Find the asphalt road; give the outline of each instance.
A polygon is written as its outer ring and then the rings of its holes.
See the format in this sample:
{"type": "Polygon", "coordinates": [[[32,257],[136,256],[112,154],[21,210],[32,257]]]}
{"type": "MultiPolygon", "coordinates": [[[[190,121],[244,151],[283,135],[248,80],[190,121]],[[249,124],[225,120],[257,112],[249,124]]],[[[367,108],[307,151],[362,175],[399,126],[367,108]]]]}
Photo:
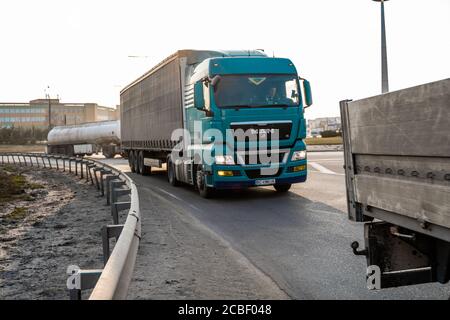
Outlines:
{"type": "MultiPolygon", "coordinates": [[[[429,284],[373,291],[366,290],[365,277],[366,262],[363,257],[353,255],[349,245],[353,240],[363,241],[363,229],[361,224],[351,222],[347,220],[342,152],[318,152],[308,154],[309,166],[309,175],[306,183],[295,185],[288,194],[278,194],[270,187],[253,188],[248,190],[220,192],[215,199],[203,199],[190,186],[172,187],[166,181],[165,171],[158,171],[147,177],[131,174],[138,185],[145,185],[146,194],[142,200],[155,194],[172,199],[187,215],[191,215],[222,238],[243,255],[255,266],[268,276],[293,299],[448,299],[450,295],[450,285],[429,284]]],[[[128,167],[123,159],[104,160],[127,171],[128,167]]]]}

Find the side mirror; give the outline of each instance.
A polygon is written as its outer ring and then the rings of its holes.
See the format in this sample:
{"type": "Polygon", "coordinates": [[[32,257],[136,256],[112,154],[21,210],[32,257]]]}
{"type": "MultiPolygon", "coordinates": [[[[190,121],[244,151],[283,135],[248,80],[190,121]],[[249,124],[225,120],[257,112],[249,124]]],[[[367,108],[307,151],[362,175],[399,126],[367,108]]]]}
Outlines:
{"type": "Polygon", "coordinates": [[[194,107],[199,110],[202,110],[202,112],[205,108],[205,102],[203,92],[203,85],[202,81],[199,81],[194,84],[194,107]]]}
{"type": "Polygon", "coordinates": [[[216,86],[221,79],[221,76],[219,75],[217,75],[213,77],[210,81],[211,81],[211,85],[214,87],[216,86]]]}
{"type": "Polygon", "coordinates": [[[308,80],[300,78],[303,80],[303,87],[305,100],[305,104],[304,108],[310,107],[313,103],[311,89],[310,83],[308,80]]]}

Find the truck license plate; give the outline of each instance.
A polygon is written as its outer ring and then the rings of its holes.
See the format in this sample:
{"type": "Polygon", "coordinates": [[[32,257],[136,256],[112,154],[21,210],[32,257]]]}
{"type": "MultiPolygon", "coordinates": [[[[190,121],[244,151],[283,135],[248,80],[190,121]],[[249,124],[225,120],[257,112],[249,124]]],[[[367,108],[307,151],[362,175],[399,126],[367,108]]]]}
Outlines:
{"type": "Polygon", "coordinates": [[[275,184],[275,179],[266,179],[264,180],[257,180],[255,181],[255,185],[261,186],[264,185],[270,185],[275,184]]]}

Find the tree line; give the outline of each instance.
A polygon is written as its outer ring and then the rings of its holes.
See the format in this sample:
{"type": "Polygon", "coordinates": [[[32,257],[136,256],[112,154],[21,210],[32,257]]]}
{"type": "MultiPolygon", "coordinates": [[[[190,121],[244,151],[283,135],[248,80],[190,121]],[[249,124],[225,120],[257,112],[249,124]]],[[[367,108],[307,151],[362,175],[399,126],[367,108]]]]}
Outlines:
{"type": "Polygon", "coordinates": [[[9,128],[0,128],[0,144],[34,144],[39,141],[43,141],[47,140],[47,136],[49,131],[48,128],[34,128],[36,127],[28,128],[22,128],[13,127],[9,128]]]}

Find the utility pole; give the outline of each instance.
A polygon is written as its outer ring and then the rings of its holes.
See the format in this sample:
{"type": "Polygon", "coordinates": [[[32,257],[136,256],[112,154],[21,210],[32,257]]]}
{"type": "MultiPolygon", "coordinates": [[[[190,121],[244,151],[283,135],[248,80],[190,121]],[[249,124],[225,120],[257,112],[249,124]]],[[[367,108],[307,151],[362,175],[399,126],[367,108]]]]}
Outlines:
{"type": "Polygon", "coordinates": [[[380,2],[381,6],[381,61],[382,67],[381,65],[382,73],[382,93],[390,92],[389,91],[388,73],[387,56],[386,33],[385,21],[385,17],[384,2],[389,0],[374,0],[372,1],[380,2]]]}
{"type": "MultiPolygon", "coordinates": [[[[47,91],[45,95],[48,100],[48,129],[51,130],[51,104],[50,93],[48,92],[47,91]]],[[[46,91],[50,88],[48,85],[46,91]]]]}

